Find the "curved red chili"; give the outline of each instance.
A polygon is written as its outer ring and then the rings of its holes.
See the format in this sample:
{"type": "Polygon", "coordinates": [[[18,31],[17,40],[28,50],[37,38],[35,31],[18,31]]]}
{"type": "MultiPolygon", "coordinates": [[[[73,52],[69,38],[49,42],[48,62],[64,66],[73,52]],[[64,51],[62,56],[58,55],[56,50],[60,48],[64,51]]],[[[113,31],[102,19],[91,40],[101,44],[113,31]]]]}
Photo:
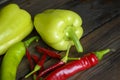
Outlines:
{"type": "Polygon", "coordinates": [[[59,62],[48,68],[43,71],[38,75],[36,80],[39,80],[40,77],[55,69],[59,67],[60,67],[66,63],[62,61],[59,62]]]}
{"type": "Polygon", "coordinates": [[[65,80],[69,77],[82,70],[88,69],[89,68],[97,64],[98,62],[98,61],[97,57],[93,54],[88,54],[90,55],[85,56],[79,60],[73,61],[69,63],[64,66],[59,68],[60,69],[57,69],[49,75],[47,76],[45,80],[65,80]]]}
{"type": "Polygon", "coordinates": [[[70,77],[79,72],[87,69],[93,67],[91,66],[95,66],[103,56],[105,54],[110,51],[108,48],[107,50],[99,51],[101,52],[90,53],[86,55],[79,60],[74,61],[70,62],[63,66],[57,69],[51,73],[50,72],[50,76],[49,74],[45,79],[46,80],[65,80],[70,77]]]}
{"type": "Polygon", "coordinates": [[[26,56],[30,64],[31,71],[34,67],[34,63],[33,65],[32,59],[30,53],[28,49],[26,49],[26,56]]]}
{"type": "Polygon", "coordinates": [[[44,52],[42,53],[46,54],[51,57],[55,58],[59,58],[60,60],[61,56],[61,55],[54,51],[52,51],[48,49],[42,48],[44,47],[36,46],[37,51],[40,52],[44,52]]]}

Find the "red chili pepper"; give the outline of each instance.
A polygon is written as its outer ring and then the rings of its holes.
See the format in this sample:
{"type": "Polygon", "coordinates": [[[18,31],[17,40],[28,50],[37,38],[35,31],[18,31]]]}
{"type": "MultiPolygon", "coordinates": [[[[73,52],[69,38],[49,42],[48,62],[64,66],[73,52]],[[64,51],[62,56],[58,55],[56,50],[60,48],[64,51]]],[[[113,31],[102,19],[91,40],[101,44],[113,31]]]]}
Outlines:
{"type": "Polygon", "coordinates": [[[65,56],[61,59],[62,60],[52,66],[48,68],[42,72],[37,76],[36,80],[39,80],[40,77],[53,70],[59,67],[60,67],[66,63],[68,59],[68,56],[71,45],[69,45],[65,56]]]}
{"type": "Polygon", "coordinates": [[[62,61],[59,62],[48,68],[43,71],[37,76],[36,80],[39,80],[39,78],[51,71],[59,67],[60,67],[66,63],[62,61]]]}
{"type": "Polygon", "coordinates": [[[105,54],[109,52],[111,50],[108,49],[106,50],[105,50],[98,52],[91,53],[86,55],[79,60],[74,61],[70,62],[67,64],[59,68],[54,71],[49,75],[44,79],[46,80],[65,80],[70,77],[79,72],[83,70],[85,70],[92,67],[93,66],[95,66],[103,56],[105,54]]]}
{"type": "Polygon", "coordinates": [[[37,51],[39,52],[43,52],[43,53],[48,55],[49,56],[55,58],[59,58],[60,59],[61,58],[60,54],[57,53],[57,52],[46,49],[39,46],[36,46],[37,51]]]}
{"type": "Polygon", "coordinates": [[[33,54],[31,56],[35,63],[38,63],[39,59],[39,57],[37,55],[33,54]]]}
{"type": "Polygon", "coordinates": [[[32,71],[34,67],[34,65],[32,61],[32,59],[30,53],[28,49],[26,49],[26,56],[30,64],[30,67],[32,71]]]}
{"type": "MultiPolygon", "coordinates": [[[[31,70],[35,69],[34,68],[34,64],[32,60],[32,57],[29,51],[28,50],[27,48],[26,50],[26,56],[29,62],[31,70]]],[[[36,74],[34,74],[33,77],[34,80],[36,80],[36,74]]],[[[37,59],[37,58],[36,57],[36,59],[37,59]]]]}
{"type": "Polygon", "coordinates": [[[28,77],[42,68],[40,67],[43,67],[43,65],[46,59],[47,55],[45,54],[44,53],[42,57],[34,68],[35,69],[24,77],[26,78],[28,77]]]}
{"type": "MultiPolygon", "coordinates": [[[[57,68],[62,66],[67,62],[64,62],[63,58],[62,60],[58,62],[50,67],[46,69],[40,73],[39,74],[36,79],[36,80],[40,80],[38,79],[43,76],[49,72],[56,69],[57,68]]],[[[67,60],[77,60],[81,58],[79,58],[70,58],[67,60]]]]}
{"type": "Polygon", "coordinates": [[[31,71],[34,67],[34,65],[32,61],[31,55],[28,49],[27,50],[28,45],[29,47],[31,42],[32,43],[35,39],[36,42],[38,42],[39,38],[38,36],[35,36],[33,37],[29,40],[24,42],[25,46],[26,46],[26,56],[30,64],[31,71]]]}
{"type": "Polygon", "coordinates": [[[45,55],[44,53],[43,55],[37,64],[38,65],[42,67],[47,57],[46,53],[45,55]]]}

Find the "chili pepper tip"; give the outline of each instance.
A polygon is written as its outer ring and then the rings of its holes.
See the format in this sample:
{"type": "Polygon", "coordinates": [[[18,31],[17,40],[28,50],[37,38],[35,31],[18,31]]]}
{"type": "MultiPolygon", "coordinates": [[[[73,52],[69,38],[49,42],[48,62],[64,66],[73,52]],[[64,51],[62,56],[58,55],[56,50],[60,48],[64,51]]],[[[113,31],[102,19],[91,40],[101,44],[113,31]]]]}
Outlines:
{"type": "Polygon", "coordinates": [[[34,36],[29,39],[25,41],[24,40],[24,44],[26,47],[30,47],[29,46],[34,40],[38,41],[39,39],[39,37],[38,36],[34,36]]]}

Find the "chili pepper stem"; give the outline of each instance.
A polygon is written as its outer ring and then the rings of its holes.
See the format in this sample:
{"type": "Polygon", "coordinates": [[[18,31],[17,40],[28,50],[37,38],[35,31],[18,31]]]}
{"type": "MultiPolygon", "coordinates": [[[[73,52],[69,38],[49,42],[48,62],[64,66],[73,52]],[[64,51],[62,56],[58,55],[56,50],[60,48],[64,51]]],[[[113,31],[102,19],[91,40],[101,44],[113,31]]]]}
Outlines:
{"type": "Polygon", "coordinates": [[[62,61],[66,63],[68,61],[68,57],[71,46],[72,45],[69,45],[65,56],[62,58],[62,61]]]}
{"type": "Polygon", "coordinates": [[[38,41],[39,39],[39,37],[38,36],[34,36],[29,39],[25,41],[24,40],[24,44],[26,47],[30,47],[29,46],[34,40],[38,41]]]}
{"type": "Polygon", "coordinates": [[[80,60],[80,58],[68,58],[68,60],[80,60]]]}
{"type": "Polygon", "coordinates": [[[71,40],[72,38],[72,42],[73,41],[76,48],[78,52],[83,52],[83,48],[79,40],[72,27],[68,27],[67,30],[66,36],[70,38],[71,40]]]}
{"type": "Polygon", "coordinates": [[[25,78],[27,78],[37,71],[40,70],[41,67],[38,65],[36,65],[33,71],[26,75],[25,78]]]}
{"type": "Polygon", "coordinates": [[[61,61],[47,69],[42,72],[38,75],[36,79],[37,79],[37,80],[41,78],[41,76],[42,76],[47,73],[50,72],[50,71],[55,69],[63,65],[68,61],[68,57],[71,45],[71,43],[67,48],[66,54],[65,55],[61,60],[61,61]]]}
{"type": "Polygon", "coordinates": [[[37,77],[35,73],[33,76],[33,80],[36,80],[36,76],[37,77]]]}
{"type": "Polygon", "coordinates": [[[109,52],[110,52],[110,49],[104,49],[106,50],[97,51],[93,53],[98,57],[99,60],[101,60],[104,55],[109,52]]]}
{"type": "Polygon", "coordinates": [[[43,80],[43,78],[38,79],[41,80],[43,80]]]}

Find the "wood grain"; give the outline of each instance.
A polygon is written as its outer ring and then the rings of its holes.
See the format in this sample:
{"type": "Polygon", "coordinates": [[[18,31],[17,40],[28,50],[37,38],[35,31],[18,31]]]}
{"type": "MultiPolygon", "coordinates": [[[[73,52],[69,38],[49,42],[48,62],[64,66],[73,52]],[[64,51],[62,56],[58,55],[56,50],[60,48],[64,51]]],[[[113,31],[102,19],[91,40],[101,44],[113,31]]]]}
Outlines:
{"type": "MultiPolygon", "coordinates": [[[[84,30],[84,34],[82,38],[80,40],[83,45],[84,49],[84,53],[83,54],[77,53],[75,47],[72,47],[70,51],[70,56],[73,57],[79,57],[84,55],[89,52],[99,50],[106,48],[110,48],[112,50],[109,54],[105,55],[103,59],[99,64],[92,68],[88,70],[80,72],[73,76],[68,79],[69,80],[112,80],[119,80],[120,78],[119,74],[120,74],[120,31],[120,4],[119,6],[120,1],[118,0],[9,0],[8,2],[1,4],[0,5],[1,8],[9,3],[15,3],[19,5],[22,8],[28,11],[32,16],[32,19],[38,13],[43,11],[46,9],[54,8],[57,9],[57,8],[62,9],[67,9],[72,10],[79,14],[82,18],[83,19],[83,23],[82,26],[84,30]]],[[[29,79],[24,79],[24,77],[30,70],[28,62],[26,58],[27,57],[24,57],[18,68],[16,80],[33,80],[32,77],[27,78],[29,79]]],[[[51,48],[48,46],[40,39],[39,43],[34,42],[29,49],[30,49],[30,52],[32,53],[39,54],[34,50],[35,45],[40,45],[49,48],[51,48]]],[[[48,60],[45,64],[46,68],[47,67],[55,63],[57,60],[52,59],[48,59],[48,60]]],[[[35,29],[27,38],[32,35],[38,35],[35,29]]],[[[2,58],[3,56],[0,56],[0,64],[2,60],[2,58]]]]}

